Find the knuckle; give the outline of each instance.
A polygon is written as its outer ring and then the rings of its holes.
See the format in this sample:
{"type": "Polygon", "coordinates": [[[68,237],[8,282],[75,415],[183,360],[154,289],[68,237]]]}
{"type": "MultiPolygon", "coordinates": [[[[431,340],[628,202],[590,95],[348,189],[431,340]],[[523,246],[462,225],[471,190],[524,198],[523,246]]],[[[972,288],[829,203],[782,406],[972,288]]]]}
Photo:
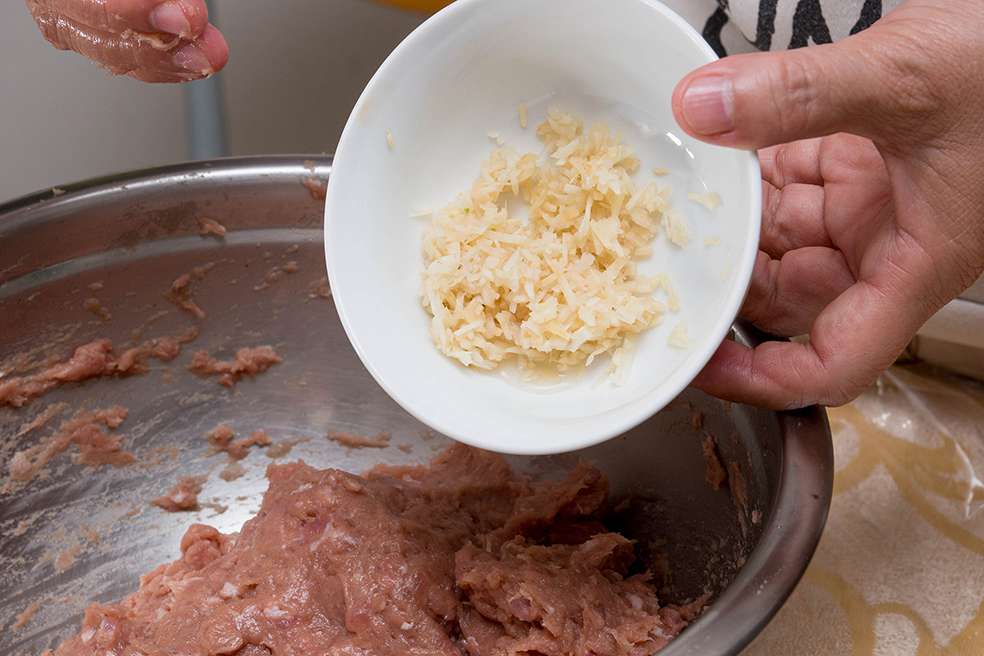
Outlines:
{"type": "Polygon", "coordinates": [[[797,135],[806,132],[813,121],[821,94],[822,83],[820,70],[815,66],[811,65],[812,57],[808,58],[799,52],[791,52],[777,58],[777,65],[772,68],[770,74],[770,100],[774,117],[782,133],[788,135],[797,135]]]}
{"type": "Polygon", "coordinates": [[[814,378],[813,383],[816,387],[813,397],[815,403],[827,407],[837,407],[845,405],[854,400],[873,380],[857,381],[855,375],[843,372],[836,374],[834,369],[828,366],[827,361],[818,354],[818,360],[821,374],[814,378]]]}
{"type": "Polygon", "coordinates": [[[776,301],[776,263],[769,260],[767,256],[760,253],[759,258],[749,291],[741,311],[742,317],[756,325],[766,322],[771,315],[776,301]]]}
{"type": "Polygon", "coordinates": [[[862,390],[855,391],[845,386],[841,385],[826,391],[818,403],[826,407],[840,407],[848,404],[856,398],[862,390]]]}
{"type": "Polygon", "coordinates": [[[772,226],[774,239],[783,256],[787,254],[792,247],[794,242],[793,236],[795,232],[795,213],[797,210],[794,203],[790,201],[789,194],[780,194],[777,203],[775,219],[772,226]]]}
{"type": "Polygon", "coordinates": [[[824,406],[837,407],[849,404],[856,399],[875,383],[882,372],[890,366],[894,360],[894,357],[885,361],[884,366],[876,365],[870,368],[864,367],[860,368],[856,371],[845,371],[838,376],[832,377],[828,380],[818,402],[824,406]]]}
{"type": "Polygon", "coordinates": [[[784,144],[776,150],[774,161],[774,165],[777,181],[777,185],[780,189],[786,186],[789,154],[788,147],[784,144]]]}
{"type": "Polygon", "coordinates": [[[776,400],[771,405],[779,409],[795,409],[805,407],[816,403],[816,391],[817,381],[799,368],[799,360],[788,355],[784,343],[776,342],[776,346],[770,355],[772,361],[769,368],[762,371],[760,376],[763,380],[759,383],[763,388],[775,390],[776,400]]]}
{"type": "Polygon", "coordinates": [[[764,243],[766,239],[771,242],[777,230],[777,226],[779,221],[779,214],[782,202],[782,190],[772,187],[766,183],[762,183],[766,190],[764,195],[762,237],[764,243]]]}

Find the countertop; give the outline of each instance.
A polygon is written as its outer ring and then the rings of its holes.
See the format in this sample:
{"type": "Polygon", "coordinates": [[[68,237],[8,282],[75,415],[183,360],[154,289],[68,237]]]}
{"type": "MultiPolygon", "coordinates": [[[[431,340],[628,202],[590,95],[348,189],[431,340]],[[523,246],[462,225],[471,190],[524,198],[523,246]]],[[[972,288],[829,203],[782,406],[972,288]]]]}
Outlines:
{"type": "Polygon", "coordinates": [[[830,410],[837,467],[833,503],[824,537],[805,577],[784,608],[747,651],[748,656],[797,656],[810,654],[865,656],[984,655],[984,392],[984,386],[922,365],[892,367],[874,387],[851,405],[830,410]]]}

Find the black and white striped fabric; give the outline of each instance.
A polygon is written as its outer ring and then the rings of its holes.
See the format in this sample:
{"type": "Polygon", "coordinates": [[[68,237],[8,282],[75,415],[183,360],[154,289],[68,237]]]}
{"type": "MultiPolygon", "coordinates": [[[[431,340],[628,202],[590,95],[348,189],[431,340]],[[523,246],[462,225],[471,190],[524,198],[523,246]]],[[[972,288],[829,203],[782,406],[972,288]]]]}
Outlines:
{"type": "Polygon", "coordinates": [[[668,5],[682,15],[700,31],[720,56],[757,50],[778,50],[832,42],[863,30],[904,1],[902,0],[665,0],[668,5]]]}

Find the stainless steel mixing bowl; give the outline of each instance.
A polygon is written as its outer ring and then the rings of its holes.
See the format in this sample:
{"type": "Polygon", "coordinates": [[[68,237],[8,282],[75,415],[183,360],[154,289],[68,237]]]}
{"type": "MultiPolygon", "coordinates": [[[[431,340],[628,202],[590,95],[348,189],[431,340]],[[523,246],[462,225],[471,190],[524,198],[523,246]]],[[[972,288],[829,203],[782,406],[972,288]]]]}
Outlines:
{"type": "MultiPolygon", "coordinates": [[[[140,574],[176,556],[181,533],[194,521],[234,532],[255,511],[265,486],[263,471],[270,459],[260,451],[249,455],[245,477],[228,483],[215,475],[223,461],[211,455],[202,434],[223,420],[242,432],[265,428],[276,441],[308,437],[288,457],[360,472],[371,464],[425,461],[446,443],[404,412],[375,385],[349,347],[330,300],[313,293],[323,278],[322,203],[302,181],[328,178],[329,158],[265,157],[180,165],[94,180],[50,190],[0,206],[0,374],[12,375],[28,361],[69,354],[74,345],[105,336],[119,345],[200,325],[201,335],[192,346],[225,356],[242,346],[272,343],[285,362],[230,391],[186,371],[190,348],[171,364],[155,364],[148,374],[66,386],[22,409],[0,408],[0,470],[5,479],[12,454],[37,442],[58,423],[17,437],[20,427],[54,402],[68,403],[61,419],[77,409],[122,404],[131,414],[118,431],[139,460],[133,467],[90,469],[74,464],[68,452],[53,460],[40,480],[0,496],[0,627],[0,653],[38,653],[75,631],[86,603],[116,599],[135,589],[140,574]],[[147,505],[183,475],[211,473],[202,498],[218,505],[191,514],[168,514],[147,505]],[[209,261],[215,265],[193,291],[208,317],[200,322],[163,298],[174,278],[209,261]],[[361,433],[391,432],[394,446],[383,450],[348,450],[324,438],[327,430],[361,433]],[[215,218],[230,230],[224,239],[199,236],[199,218],[215,218]],[[97,298],[112,316],[107,320],[85,309],[87,298],[97,298]],[[293,260],[299,271],[267,281],[268,273],[293,260]],[[10,626],[36,601],[38,613],[10,626]]],[[[640,552],[657,572],[663,600],[683,602],[710,591],[712,606],[663,653],[667,656],[736,654],[762,629],[794,588],[815,550],[832,496],[832,449],[825,414],[817,408],[778,414],[721,402],[690,390],[665,411],[631,433],[595,448],[569,456],[513,460],[518,467],[545,475],[582,457],[596,463],[610,476],[614,498],[632,497],[611,519],[638,541],[640,552]],[[735,483],[741,478],[747,490],[713,489],[706,481],[701,442],[712,434],[735,483]]],[[[738,327],[735,338],[752,343],[756,335],[738,327]]]]}

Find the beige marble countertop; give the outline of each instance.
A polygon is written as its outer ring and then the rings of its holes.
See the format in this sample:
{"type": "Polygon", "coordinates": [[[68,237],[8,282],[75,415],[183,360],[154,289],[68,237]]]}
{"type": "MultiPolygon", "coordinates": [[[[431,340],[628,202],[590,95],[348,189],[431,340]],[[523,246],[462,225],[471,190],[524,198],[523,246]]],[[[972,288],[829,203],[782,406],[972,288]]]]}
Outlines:
{"type": "Polygon", "coordinates": [[[892,367],[870,391],[846,407],[829,410],[835,449],[836,472],[833,502],[825,533],[804,579],[779,614],[746,652],[749,656],[793,656],[817,654],[827,656],[978,656],[984,654],[984,385],[920,365],[892,367]]]}

